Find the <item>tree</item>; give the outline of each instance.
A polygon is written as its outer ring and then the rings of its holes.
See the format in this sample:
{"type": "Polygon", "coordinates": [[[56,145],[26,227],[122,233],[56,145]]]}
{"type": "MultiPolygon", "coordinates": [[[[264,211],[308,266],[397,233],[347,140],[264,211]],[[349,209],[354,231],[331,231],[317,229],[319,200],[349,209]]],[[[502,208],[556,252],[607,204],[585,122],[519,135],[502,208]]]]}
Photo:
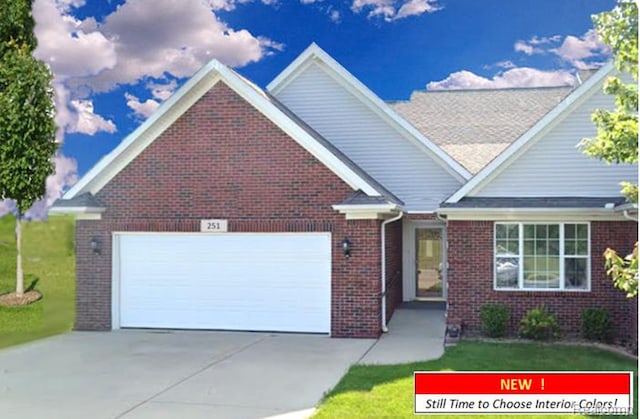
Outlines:
{"type": "Polygon", "coordinates": [[[16,295],[21,298],[24,291],[21,251],[22,243],[21,224],[23,215],[36,201],[44,196],[46,188],[46,178],[54,172],[53,157],[57,148],[55,137],[53,90],[51,86],[52,74],[46,65],[32,56],[37,43],[33,33],[34,21],[31,14],[32,0],[15,0],[7,3],[0,13],[0,186],[0,200],[9,199],[14,200],[17,212],[15,229],[17,252],[16,287],[16,295]]]}
{"type": "MultiPolygon", "coordinates": [[[[603,92],[615,96],[615,107],[614,111],[596,110],[591,117],[597,129],[596,137],[583,139],[582,144],[585,153],[610,163],[638,163],[638,157],[638,10],[635,3],[620,1],[613,10],[596,15],[593,18],[596,30],[603,42],[612,48],[614,67],[621,73],[627,73],[634,81],[626,84],[619,76],[610,77],[605,83],[603,92]]],[[[614,249],[607,249],[604,254],[607,273],[613,280],[615,286],[626,292],[628,297],[636,297],[638,292],[638,254],[636,242],[633,252],[624,258],[620,257],[614,249]]],[[[626,181],[621,183],[623,193],[630,202],[638,203],[638,184],[626,181]]]]}

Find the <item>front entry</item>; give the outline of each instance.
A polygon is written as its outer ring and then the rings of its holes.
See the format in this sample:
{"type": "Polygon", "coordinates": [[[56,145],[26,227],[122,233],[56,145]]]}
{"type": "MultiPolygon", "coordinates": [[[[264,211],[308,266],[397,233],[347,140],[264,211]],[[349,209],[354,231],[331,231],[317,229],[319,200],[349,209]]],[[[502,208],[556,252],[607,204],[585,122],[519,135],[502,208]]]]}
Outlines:
{"type": "Polygon", "coordinates": [[[416,298],[440,299],[444,298],[443,262],[443,250],[442,229],[438,228],[415,228],[415,276],[416,298]]]}

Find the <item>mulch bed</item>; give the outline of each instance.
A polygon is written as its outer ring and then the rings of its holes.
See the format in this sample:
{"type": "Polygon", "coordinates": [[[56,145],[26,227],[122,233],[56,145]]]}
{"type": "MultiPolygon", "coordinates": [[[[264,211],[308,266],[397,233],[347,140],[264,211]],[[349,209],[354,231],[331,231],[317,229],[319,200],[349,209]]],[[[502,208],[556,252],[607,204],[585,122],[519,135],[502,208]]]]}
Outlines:
{"type": "Polygon", "coordinates": [[[37,301],[42,298],[42,294],[37,291],[32,290],[24,293],[22,297],[18,297],[15,292],[7,294],[0,295],[0,306],[22,306],[31,304],[37,301]]]}

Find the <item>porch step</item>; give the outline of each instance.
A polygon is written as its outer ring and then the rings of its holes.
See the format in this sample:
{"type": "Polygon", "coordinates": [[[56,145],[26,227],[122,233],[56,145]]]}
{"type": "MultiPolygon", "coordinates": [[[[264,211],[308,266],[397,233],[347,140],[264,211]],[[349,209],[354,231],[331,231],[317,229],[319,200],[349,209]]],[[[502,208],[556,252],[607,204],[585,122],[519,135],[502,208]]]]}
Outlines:
{"type": "Polygon", "coordinates": [[[439,310],[444,311],[446,308],[446,301],[413,301],[409,302],[403,302],[400,307],[408,309],[431,310],[439,310]]]}

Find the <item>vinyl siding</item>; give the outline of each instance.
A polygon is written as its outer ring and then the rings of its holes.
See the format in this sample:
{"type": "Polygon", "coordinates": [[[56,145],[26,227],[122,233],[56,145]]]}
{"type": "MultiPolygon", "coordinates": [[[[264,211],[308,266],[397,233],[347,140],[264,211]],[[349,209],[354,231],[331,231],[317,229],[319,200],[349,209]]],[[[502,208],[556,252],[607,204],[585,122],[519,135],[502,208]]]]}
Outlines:
{"type": "Polygon", "coordinates": [[[405,137],[393,126],[355,96],[317,64],[313,62],[283,88],[275,94],[277,98],[378,181],[405,202],[405,209],[410,210],[435,210],[438,204],[460,187],[460,182],[418,146],[405,137]]]}
{"type": "Polygon", "coordinates": [[[578,196],[601,197],[618,196],[621,188],[619,183],[624,180],[637,182],[637,164],[618,164],[608,165],[604,162],[586,155],[576,146],[583,137],[592,137],[597,133],[590,116],[596,108],[609,109],[613,107],[613,98],[602,93],[598,86],[595,92],[521,155],[482,188],[470,196],[487,197],[507,197],[511,196],[534,197],[578,196]]]}

